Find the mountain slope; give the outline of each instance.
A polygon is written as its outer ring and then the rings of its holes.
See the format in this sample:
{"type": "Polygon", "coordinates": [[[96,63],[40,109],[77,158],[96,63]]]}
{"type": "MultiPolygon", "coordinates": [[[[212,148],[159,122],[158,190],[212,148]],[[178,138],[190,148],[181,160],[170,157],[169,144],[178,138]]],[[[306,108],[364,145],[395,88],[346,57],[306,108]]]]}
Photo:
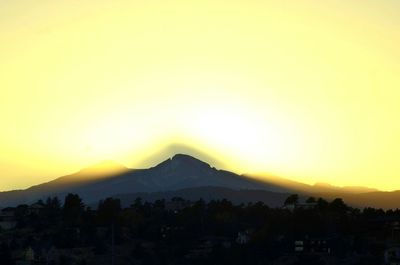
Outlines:
{"type": "MultiPolygon", "coordinates": [[[[77,193],[87,202],[95,202],[108,196],[114,196],[119,193],[130,197],[136,194],[159,194],[169,195],[173,193],[180,194],[187,194],[188,188],[194,194],[206,196],[211,188],[217,188],[227,196],[233,198],[232,193],[244,202],[260,197],[266,203],[270,198],[270,203],[274,204],[288,194],[297,193],[304,197],[310,196],[323,197],[329,199],[340,197],[351,205],[363,207],[368,206],[383,208],[395,208],[399,207],[396,202],[400,200],[400,192],[380,192],[370,189],[359,187],[342,188],[324,184],[309,185],[277,177],[258,177],[246,175],[240,175],[224,170],[219,170],[202,161],[188,155],[178,154],[149,169],[129,169],[116,163],[107,161],[80,171],[74,174],[61,177],[46,183],[34,186],[28,189],[0,193],[0,207],[33,202],[39,199],[44,199],[49,196],[58,196],[62,198],[68,193],[77,193]]],[[[213,194],[217,198],[221,198],[219,194],[213,194]]]]}
{"type": "Polygon", "coordinates": [[[74,174],[58,178],[58,179],[23,190],[0,193],[0,206],[13,205],[23,203],[28,203],[47,196],[63,196],[67,193],[71,192],[78,193],[87,201],[95,201],[116,194],[129,193],[169,191],[190,188],[210,186],[221,187],[232,189],[259,189],[277,192],[286,192],[287,189],[244,176],[241,176],[228,171],[215,169],[208,164],[188,155],[178,154],[154,167],[147,169],[128,169],[118,165],[113,165],[117,170],[109,174],[101,174],[101,167],[97,166],[86,169],[74,174]]]}

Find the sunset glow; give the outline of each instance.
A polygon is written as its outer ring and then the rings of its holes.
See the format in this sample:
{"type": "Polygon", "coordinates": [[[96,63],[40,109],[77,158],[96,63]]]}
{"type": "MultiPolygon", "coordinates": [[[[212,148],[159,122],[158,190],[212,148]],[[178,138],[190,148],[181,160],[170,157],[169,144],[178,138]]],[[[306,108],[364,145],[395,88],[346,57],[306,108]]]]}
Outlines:
{"type": "MultiPolygon", "coordinates": [[[[400,189],[400,1],[393,0],[311,1],[220,1],[216,0],[186,1],[112,1],[94,0],[82,1],[21,0],[0,2],[0,120],[1,124],[0,151],[0,190],[22,188],[77,171],[84,167],[105,160],[117,161],[129,167],[145,167],[161,161],[143,160],[173,144],[189,146],[217,159],[225,169],[241,173],[260,173],[276,175],[306,183],[327,182],[336,185],[361,185],[386,190],[400,189]]],[[[173,154],[166,151],[165,158],[173,154]]]]}

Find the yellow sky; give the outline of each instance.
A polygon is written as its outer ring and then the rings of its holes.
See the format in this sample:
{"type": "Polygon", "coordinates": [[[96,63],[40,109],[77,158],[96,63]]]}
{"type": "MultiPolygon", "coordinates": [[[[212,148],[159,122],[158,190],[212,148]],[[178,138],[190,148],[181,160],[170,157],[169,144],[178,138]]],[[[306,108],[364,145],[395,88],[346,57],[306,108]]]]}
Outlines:
{"type": "Polygon", "coordinates": [[[400,189],[400,2],[396,0],[312,1],[271,1],[251,0],[235,1],[201,0],[197,1],[67,0],[17,0],[0,2],[0,190],[21,188],[51,179],[105,159],[113,159],[132,167],[147,166],[159,161],[142,160],[173,143],[187,145],[214,156],[228,169],[243,173],[267,172],[307,183],[326,182],[337,185],[364,185],[387,190],[400,189]]]}

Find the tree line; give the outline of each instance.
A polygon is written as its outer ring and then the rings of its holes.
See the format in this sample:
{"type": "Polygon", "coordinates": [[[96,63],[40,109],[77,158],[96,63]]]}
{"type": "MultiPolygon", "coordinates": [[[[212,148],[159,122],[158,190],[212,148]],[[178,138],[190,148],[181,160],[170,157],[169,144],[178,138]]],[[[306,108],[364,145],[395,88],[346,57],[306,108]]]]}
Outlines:
{"type": "MultiPolygon", "coordinates": [[[[95,209],[86,205],[78,194],[68,194],[63,202],[55,196],[44,201],[39,201],[35,204],[41,206],[37,211],[32,211],[28,205],[20,205],[15,208],[16,229],[1,233],[0,258],[3,264],[14,264],[9,252],[13,249],[24,249],[31,246],[39,248],[50,245],[58,249],[83,248],[91,248],[95,255],[111,255],[112,241],[117,246],[130,248],[130,260],[139,260],[143,264],[178,264],[201,246],[204,237],[213,242],[208,254],[204,256],[192,257],[191,264],[202,264],[213,261],[222,264],[265,264],[282,256],[293,252],[293,242],[300,239],[315,238],[330,240],[332,252],[330,254],[340,257],[356,253],[381,258],[386,245],[382,243],[373,242],[368,238],[377,237],[385,240],[394,236],[393,229],[385,220],[400,219],[400,211],[369,208],[361,209],[350,207],[340,198],[329,201],[322,198],[310,198],[305,201],[313,207],[272,208],[261,202],[236,205],[227,200],[214,200],[207,202],[201,199],[191,202],[178,198],[148,202],[138,198],[128,207],[122,207],[120,199],[108,198],[100,201],[95,209]],[[237,238],[240,233],[245,233],[247,237],[245,244],[239,244],[237,238]],[[153,247],[149,249],[143,248],[143,242],[151,242],[153,247]],[[229,248],[222,247],[224,242],[230,243],[229,248]]],[[[299,197],[295,194],[286,198],[285,205],[295,205],[299,203],[299,197]]],[[[67,262],[63,264],[76,264],[67,262]]]]}

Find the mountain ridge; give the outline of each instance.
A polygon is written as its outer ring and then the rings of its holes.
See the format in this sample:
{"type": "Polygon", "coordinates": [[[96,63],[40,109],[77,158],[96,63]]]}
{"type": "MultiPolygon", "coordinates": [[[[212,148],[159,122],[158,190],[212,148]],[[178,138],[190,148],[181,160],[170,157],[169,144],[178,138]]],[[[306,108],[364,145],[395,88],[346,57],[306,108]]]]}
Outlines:
{"type": "MultiPolygon", "coordinates": [[[[0,192],[0,206],[6,206],[32,202],[38,199],[43,199],[48,196],[63,196],[69,193],[78,193],[86,201],[97,201],[106,197],[121,194],[156,193],[170,192],[182,190],[209,187],[218,187],[236,191],[262,190],[268,192],[284,194],[298,193],[303,196],[338,197],[349,198],[351,203],[358,206],[369,206],[357,200],[358,193],[330,185],[325,185],[323,190],[320,185],[310,185],[278,177],[267,177],[261,179],[251,175],[239,175],[233,172],[213,167],[209,164],[187,154],[176,154],[171,157],[152,167],[144,169],[131,169],[112,161],[103,162],[83,169],[73,174],[60,177],[48,182],[36,185],[24,190],[0,192]],[[104,170],[110,167],[114,170],[108,171],[104,170]]],[[[390,197],[393,193],[382,193],[373,190],[375,198],[385,194],[390,197]]],[[[387,203],[387,199],[381,199],[387,203]]]]}

